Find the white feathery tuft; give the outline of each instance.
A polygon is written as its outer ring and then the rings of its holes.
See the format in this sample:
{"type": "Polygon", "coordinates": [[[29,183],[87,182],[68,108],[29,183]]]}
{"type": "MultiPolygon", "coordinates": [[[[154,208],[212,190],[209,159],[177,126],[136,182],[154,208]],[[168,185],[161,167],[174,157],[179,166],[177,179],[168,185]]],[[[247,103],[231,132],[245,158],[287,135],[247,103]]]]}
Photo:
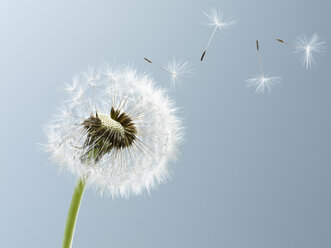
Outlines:
{"type": "Polygon", "coordinates": [[[326,50],[326,43],[325,41],[321,41],[317,33],[316,33],[308,39],[306,35],[304,35],[298,36],[297,40],[294,46],[295,50],[295,53],[301,53],[302,55],[301,59],[302,63],[303,66],[307,69],[313,68],[311,67],[317,64],[314,55],[315,54],[323,54],[326,50]]]}
{"type": "Polygon", "coordinates": [[[193,71],[190,67],[190,63],[188,61],[182,62],[178,61],[174,58],[173,57],[172,61],[168,62],[164,67],[167,72],[168,70],[168,72],[170,76],[170,87],[171,89],[175,89],[176,85],[193,73],[193,71]]]}
{"type": "Polygon", "coordinates": [[[208,25],[217,27],[222,31],[226,29],[230,29],[231,28],[236,24],[236,20],[234,18],[230,17],[226,19],[224,17],[224,13],[219,10],[212,8],[209,13],[205,12],[202,13],[204,14],[206,21],[205,19],[205,24],[208,25]]]}
{"type": "Polygon", "coordinates": [[[257,75],[247,80],[247,86],[250,87],[254,87],[256,88],[255,93],[260,94],[264,93],[266,89],[269,92],[271,92],[272,88],[272,86],[276,84],[281,83],[281,77],[273,77],[261,75],[257,75]]]}

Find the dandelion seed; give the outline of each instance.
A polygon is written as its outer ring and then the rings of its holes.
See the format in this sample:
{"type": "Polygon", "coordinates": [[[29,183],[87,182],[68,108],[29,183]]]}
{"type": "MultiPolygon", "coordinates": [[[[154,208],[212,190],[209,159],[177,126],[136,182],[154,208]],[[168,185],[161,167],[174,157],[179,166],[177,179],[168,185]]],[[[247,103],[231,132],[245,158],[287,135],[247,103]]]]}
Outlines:
{"type": "Polygon", "coordinates": [[[200,60],[203,61],[204,58],[208,48],[216,32],[217,28],[222,31],[226,29],[230,29],[232,26],[236,24],[236,22],[233,18],[229,18],[224,20],[223,14],[220,10],[212,9],[211,8],[210,13],[203,12],[203,13],[207,20],[206,23],[207,25],[214,26],[214,27],[213,31],[209,39],[206,47],[201,56],[200,60]]]}
{"type": "Polygon", "coordinates": [[[178,144],[182,136],[182,126],[176,115],[173,103],[169,101],[163,90],[155,88],[153,80],[147,75],[139,75],[134,69],[128,68],[111,69],[107,67],[98,70],[89,70],[88,76],[83,73],[77,75],[72,86],[67,88],[69,96],[59,113],[45,129],[48,140],[46,147],[51,157],[55,161],[63,168],[68,170],[75,175],[86,180],[86,184],[95,187],[101,194],[106,193],[113,197],[120,196],[127,197],[132,194],[139,195],[144,189],[150,191],[156,184],[164,182],[168,177],[169,163],[176,157],[178,144]],[[91,86],[91,78],[98,78],[98,84],[91,86]]]}
{"type": "Polygon", "coordinates": [[[247,86],[250,87],[256,87],[255,93],[259,94],[264,93],[265,89],[266,90],[269,92],[271,92],[272,88],[273,85],[281,82],[281,78],[279,77],[272,77],[268,75],[265,75],[263,70],[262,61],[260,53],[260,49],[258,39],[256,42],[256,46],[258,57],[260,70],[260,74],[255,76],[252,78],[247,80],[247,86]]]}
{"type": "Polygon", "coordinates": [[[286,42],[285,41],[280,39],[275,39],[278,41],[290,47],[295,49],[294,52],[297,53],[302,54],[301,57],[302,65],[307,69],[312,68],[313,65],[316,65],[316,61],[314,55],[315,53],[320,55],[324,53],[326,50],[326,42],[322,41],[320,41],[320,39],[317,33],[316,32],[313,36],[308,39],[306,35],[298,36],[297,40],[294,44],[286,42]]]}
{"type": "Polygon", "coordinates": [[[161,70],[167,72],[170,77],[170,89],[175,89],[176,85],[193,73],[193,71],[190,67],[190,65],[188,61],[182,62],[184,63],[178,62],[174,57],[172,61],[168,62],[165,66],[161,66],[153,62],[147,58],[144,58],[146,61],[154,65],[160,69],[161,70]]]}

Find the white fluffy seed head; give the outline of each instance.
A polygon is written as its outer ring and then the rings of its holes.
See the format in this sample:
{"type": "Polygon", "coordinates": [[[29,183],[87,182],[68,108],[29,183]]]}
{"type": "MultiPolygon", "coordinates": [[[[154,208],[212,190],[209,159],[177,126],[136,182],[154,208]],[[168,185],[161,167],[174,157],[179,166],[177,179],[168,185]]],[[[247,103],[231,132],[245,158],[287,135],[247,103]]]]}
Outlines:
{"type": "Polygon", "coordinates": [[[73,83],[66,88],[67,97],[59,112],[45,128],[47,139],[46,148],[52,159],[62,168],[69,171],[79,177],[85,177],[88,185],[92,186],[102,194],[106,193],[113,197],[118,196],[127,197],[132,194],[137,195],[145,190],[149,191],[156,185],[165,181],[169,175],[169,165],[176,157],[178,153],[177,148],[182,138],[182,125],[176,114],[176,109],[163,90],[156,87],[152,79],[147,74],[139,74],[130,67],[113,69],[109,66],[105,66],[100,69],[91,69],[86,73],[80,73],[75,76],[73,83]],[[82,122],[92,119],[100,122],[100,127],[107,129],[104,133],[98,133],[98,137],[87,142],[87,136],[91,137],[91,132],[82,122]],[[112,138],[122,139],[116,133],[128,135],[134,130],[134,136],[131,143],[125,143],[121,146],[104,147],[112,143],[112,138]],[[92,148],[98,145],[98,150],[105,151],[92,163],[88,163],[83,159],[92,148]],[[122,123],[111,118],[111,108],[117,111],[117,119],[122,121],[122,123]],[[128,120],[125,116],[129,117],[130,125],[128,120]]]}

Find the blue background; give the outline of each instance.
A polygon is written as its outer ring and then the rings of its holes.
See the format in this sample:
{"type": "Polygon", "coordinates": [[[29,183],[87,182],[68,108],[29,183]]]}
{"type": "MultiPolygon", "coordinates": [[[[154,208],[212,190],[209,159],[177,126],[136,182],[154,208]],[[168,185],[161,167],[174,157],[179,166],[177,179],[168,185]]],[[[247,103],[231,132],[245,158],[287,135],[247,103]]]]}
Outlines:
{"type": "Polygon", "coordinates": [[[180,108],[180,116],[185,120],[186,134],[181,157],[177,163],[171,181],[148,194],[126,200],[101,198],[91,189],[87,189],[82,204],[72,247],[161,247],[292,248],[331,247],[331,213],[330,90],[330,52],[318,59],[319,66],[307,71],[288,47],[276,42],[277,37],[291,42],[301,33],[311,35],[317,32],[330,44],[331,39],[330,20],[331,4],[327,1],[290,1],[286,0],[268,1],[191,1],[98,1],[17,1],[1,0],[0,5],[0,138],[0,247],[60,247],[67,213],[76,179],[72,175],[59,174],[57,166],[49,162],[38,143],[45,142],[42,129],[58,105],[64,83],[70,81],[75,72],[86,70],[89,65],[96,65],[104,60],[115,64],[130,62],[142,72],[149,72],[160,85],[169,88],[169,81],[164,73],[143,60],[145,56],[159,63],[165,63],[174,57],[190,61],[196,73],[170,93],[180,108]],[[253,89],[246,87],[245,80],[259,71],[255,47],[256,38],[260,41],[264,70],[275,76],[282,76],[284,82],[273,89],[271,94],[255,95],[253,89]],[[213,28],[202,25],[203,13],[211,7],[219,8],[228,16],[234,16],[238,23],[233,29],[223,33],[217,32],[202,64],[199,60],[213,28]]]}

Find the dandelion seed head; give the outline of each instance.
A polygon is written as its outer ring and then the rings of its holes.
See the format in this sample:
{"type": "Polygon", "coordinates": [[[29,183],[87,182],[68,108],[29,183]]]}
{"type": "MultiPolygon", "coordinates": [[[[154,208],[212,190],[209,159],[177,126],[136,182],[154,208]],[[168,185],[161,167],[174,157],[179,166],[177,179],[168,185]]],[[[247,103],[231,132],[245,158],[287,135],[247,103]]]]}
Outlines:
{"type": "Polygon", "coordinates": [[[209,25],[217,27],[221,30],[228,29],[229,29],[236,24],[236,20],[231,17],[230,17],[226,19],[225,20],[223,12],[214,8],[213,8],[207,13],[208,12],[203,12],[204,15],[206,19],[205,22],[206,25],[209,25]]]}
{"type": "Polygon", "coordinates": [[[303,66],[307,69],[311,68],[312,66],[316,65],[315,55],[313,54],[323,54],[326,50],[326,42],[320,40],[320,39],[317,33],[316,32],[313,36],[308,39],[306,35],[302,35],[298,37],[296,42],[294,46],[295,50],[295,53],[301,53],[302,55],[301,59],[302,61],[303,66]]]}
{"type": "Polygon", "coordinates": [[[158,184],[165,182],[169,175],[170,164],[177,156],[178,152],[177,148],[182,138],[182,125],[176,114],[176,109],[163,90],[156,87],[151,77],[145,74],[141,75],[135,70],[129,67],[119,67],[115,69],[109,66],[105,66],[99,69],[89,69],[87,73],[80,73],[76,75],[71,85],[66,88],[67,96],[62,107],[45,128],[47,138],[46,149],[50,156],[62,169],[66,170],[79,177],[86,178],[87,184],[93,187],[102,194],[108,194],[113,197],[120,196],[138,195],[145,190],[149,191],[158,184]]]}
{"type": "Polygon", "coordinates": [[[254,77],[247,80],[247,86],[250,87],[254,87],[256,88],[255,91],[256,94],[261,94],[265,92],[266,90],[269,92],[271,92],[272,88],[275,84],[281,83],[281,77],[275,76],[275,77],[260,75],[256,75],[258,76],[254,76],[254,77]]]}

